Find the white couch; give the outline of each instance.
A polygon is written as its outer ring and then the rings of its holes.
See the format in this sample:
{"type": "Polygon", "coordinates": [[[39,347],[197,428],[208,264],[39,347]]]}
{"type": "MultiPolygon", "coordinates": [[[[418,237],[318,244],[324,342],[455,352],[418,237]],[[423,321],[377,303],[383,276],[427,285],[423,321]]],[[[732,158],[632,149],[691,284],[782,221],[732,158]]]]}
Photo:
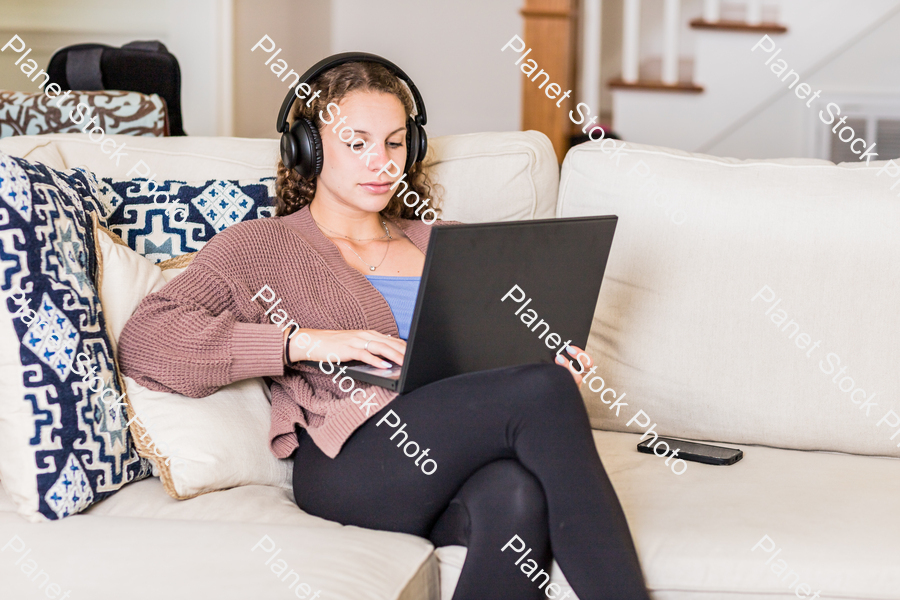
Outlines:
{"type": "MultiPolygon", "coordinates": [[[[598,449],[625,510],[653,600],[774,600],[805,597],[900,600],[900,463],[894,426],[875,424],[891,407],[900,415],[896,341],[900,332],[898,260],[900,256],[900,203],[882,166],[841,165],[808,160],[734,161],[630,144],[616,156],[610,146],[592,142],[569,151],[560,176],[550,144],[542,134],[526,132],[452,136],[433,140],[429,163],[444,191],[445,218],[471,222],[616,213],[620,219],[587,350],[607,385],[628,405],[618,417],[586,385],[583,389],[598,449]],[[640,434],[652,424],[661,435],[738,444],[745,458],[729,468],[692,464],[678,476],[659,458],[635,451],[640,434]],[[828,350],[838,355],[859,386],[880,391],[877,409],[868,419],[817,366],[828,350]],[[820,345],[821,354],[807,360],[788,331],[774,325],[768,291],[750,301],[767,285],[791,318],[820,345]],[[771,569],[783,559],[786,569],[779,575],[771,569]]],[[[249,485],[180,501],[170,498],[155,477],[131,485],[82,513],[53,523],[27,523],[0,489],[0,544],[17,534],[33,551],[31,556],[76,598],[290,598],[292,593],[264,564],[268,555],[252,548],[266,535],[282,550],[281,556],[325,599],[449,600],[466,553],[463,547],[433,548],[425,539],[347,527],[305,514],[294,505],[289,489],[249,485]]],[[[278,141],[217,138],[125,138],[132,160],[117,167],[83,135],[47,136],[0,139],[0,150],[61,168],[86,165],[99,176],[124,177],[137,159],[143,159],[161,179],[251,178],[273,175],[278,141]]],[[[0,599],[45,597],[13,564],[16,556],[0,550],[0,599]]],[[[557,566],[553,579],[569,591],[557,566]]]]}

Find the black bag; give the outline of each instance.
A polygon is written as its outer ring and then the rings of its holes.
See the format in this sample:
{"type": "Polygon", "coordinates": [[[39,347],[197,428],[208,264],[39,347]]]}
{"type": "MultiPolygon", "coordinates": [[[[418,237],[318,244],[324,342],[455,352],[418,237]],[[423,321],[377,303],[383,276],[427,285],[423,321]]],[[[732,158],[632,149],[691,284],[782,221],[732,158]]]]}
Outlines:
{"type": "Polygon", "coordinates": [[[134,41],[119,48],[93,43],[72,45],[59,50],[51,57],[47,70],[49,82],[58,84],[62,90],[94,91],[99,90],[123,90],[158,95],[164,99],[167,109],[170,135],[177,136],[186,135],[183,129],[180,101],[180,68],[176,58],[160,41],[134,41]]]}

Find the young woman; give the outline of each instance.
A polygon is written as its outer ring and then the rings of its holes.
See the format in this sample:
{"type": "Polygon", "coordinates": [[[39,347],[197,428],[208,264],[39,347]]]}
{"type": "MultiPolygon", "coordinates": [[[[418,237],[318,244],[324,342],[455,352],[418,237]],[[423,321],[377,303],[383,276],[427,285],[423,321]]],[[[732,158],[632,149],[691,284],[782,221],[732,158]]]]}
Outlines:
{"type": "MultiPolygon", "coordinates": [[[[321,133],[322,172],[305,179],[279,162],[276,217],[237,224],[216,235],[196,256],[186,271],[142,302],[120,335],[119,357],[123,372],[145,386],[199,398],[241,378],[272,377],[271,449],[277,457],[294,456],[293,488],[297,505],[308,513],[345,524],[413,534],[431,539],[436,545],[463,544],[469,552],[453,599],[533,599],[560,596],[546,582],[555,557],[580,600],[645,600],[649,599],[624,515],[596,451],[578,385],[582,379],[560,356],[559,365],[537,364],[478,372],[443,380],[400,396],[383,388],[364,386],[369,406],[363,411],[359,396],[342,391],[332,363],[360,360],[375,366],[402,362],[430,229],[402,199],[386,164],[406,165],[406,127],[414,105],[401,81],[381,64],[352,61],[325,71],[309,83],[321,95],[295,104],[293,118],[307,117],[321,133]],[[274,291],[284,312],[299,327],[274,325],[257,293],[265,286],[274,291]],[[423,451],[415,460],[397,445],[413,439],[423,451]],[[516,566],[526,546],[532,551],[516,566]]],[[[432,191],[419,163],[406,172],[405,182],[424,199],[432,191]]]]}

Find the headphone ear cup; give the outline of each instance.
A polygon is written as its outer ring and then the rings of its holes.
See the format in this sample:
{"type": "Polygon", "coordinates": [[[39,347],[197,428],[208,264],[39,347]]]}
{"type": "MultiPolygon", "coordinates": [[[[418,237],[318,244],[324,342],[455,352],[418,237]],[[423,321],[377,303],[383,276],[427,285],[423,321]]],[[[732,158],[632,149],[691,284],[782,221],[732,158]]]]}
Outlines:
{"type": "Polygon", "coordinates": [[[297,143],[292,131],[289,129],[282,134],[280,144],[280,152],[282,162],[287,169],[292,169],[296,166],[298,150],[297,143]]]}
{"type": "Polygon", "coordinates": [[[428,137],[426,132],[423,126],[417,123],[416,127],[418,134],[418,143],[417,162],[420,162],[424,160],[426,156],[428,144],[428,137]]]}
{"type": "Polygon", "coordinates": [[[414,123],[412,119],[408,119],[407,126],[406,139],[407,157],[403,172],[408,173],[418,159],[419,141],[419,135],[418,125],[414,123]]]}
{"type": "Polygon", "coordinates": [[[311,167],[313,170],[315,176],[318,176],[322,171],[324,159],[324,154],[321,135],[318,129],[312,121],[307,120],[308,125],[313,148],[310,156],[311,167]]]}
{"type": "Polygon", "coordinates": [[[282,162],[287,166],[284,160],[286,154],[293,152],[293,162],[293,168],[303,179],[309,179],[321,173],[323,162],[323,153],[321,137],[317,128],[313,122],[306,118],[299,118],[291,126],[289,132],[284,134],[282,141],[282,162]],[[289,142],[285,142],[285,136],[290,136],[289,142]]]}
{"type": "Polygon", "coordinates": [[[427,134],[423,126],[419,124],[412,118],[408,118],[407,127],[406,143],[407,147],[407,159],[404,172],[408,172],[415,164],[424,160],[427,150],[427,134]]]}

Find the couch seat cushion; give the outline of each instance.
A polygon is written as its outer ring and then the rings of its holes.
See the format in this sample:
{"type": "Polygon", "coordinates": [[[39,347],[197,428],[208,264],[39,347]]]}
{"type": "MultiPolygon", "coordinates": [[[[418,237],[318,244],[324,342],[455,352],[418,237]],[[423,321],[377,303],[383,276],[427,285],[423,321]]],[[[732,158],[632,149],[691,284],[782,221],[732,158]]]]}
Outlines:
{"type": "Polygon", "coordinates": [[[121,491],[121,499],[116,495],[108,499],[112,502],[100,502],[85,512],[94,516],[131,517],[154,519],[228,521],[289,524],[307,527],[340,528],[338,523],[310,515],[298,508],[294,501],[290,490],[266,485],[247,485],[209,493],[186,500],[176,500],[167,494],[159,478],[153,477],[125,487],[121,491]]]}
{"type": "Polygon", "coordinates": [[[595,442],[624,508],[655,600],[797,599],[795,591],[802,582],[825,597],[863,599],[897,599],[900,588],[900,522],[896,510],[900,489],[900,459],[778,449],[743,445],[744,458],[733,466],[721,467],[691,463],[682,476],[675,475],[661,458],[636,452],[639,435],[596,431],[595,442]],[[770,553],[751,549],[767,534],[777,547],[770,553]],[[782,558],[788,569],[779,576],[772,569],[782,558]],[[769,565],[764,564],[780,549],[769,565]]]}
{"type": "MultiPolygon", "coordinates": [[[[683,475],[675,475],[661,458],[636,452],[637,434],[594,431],[595,443],[625,511],[653,600],[786,600],[799,597],[796,592],[801,584],[808,584],[812,594],[821,589],[821,597],[863,600],[884,600],[900,598],[900,520],[895,512],[900,494],[900,459],[741,446],[745,457],[733,466],[721,467],[690,463],[683,475]],[[774,551],[750,550],[767,535],[775,543],[774,551]],[[772,570],[781,560],[788,566],[779,576],[772,570]]],[[[435,552],[441,562],[442,600],[451,600],[446,583],[456,579],[465,557],[465,548],[450,545],[435,552]]],[[[554,563],[551,580],[568,592],[560,567],[554,563]]]]}
{"type": "Polygon", "coordinates": [[[303,582],[314,592],[321,591],[320,599],[359,599],[438,600],[436,569],[430,542],[414,536],[339,525],[304,513],[293,503],[287,490],[264,486],[247,486],[208,494],[181,502],[169,497],[156,477],[123,488],[126,495],[112,503],[100,502],[87,512],[61,521],[62,527],[45,527],[27,523],[13,511],[0,488],[0,548],[18,535],[18,540],[0,554],[0,578],[5,598],[41,598],[44,592],[13,563],[26,551],[63,591],[71,590],[71,598],[114,599],[124,596],[137,600],[214,598],[218,600],[258,598],[303,598],[303,592],[295,592],[303,582]],[[102,578],[88,572],[76,556],[90,556],[93,564],[116,565],[126,556],[130,564],[148,565],[149,571],[135,580],[134,569],[105,569],[102,578]]]}

